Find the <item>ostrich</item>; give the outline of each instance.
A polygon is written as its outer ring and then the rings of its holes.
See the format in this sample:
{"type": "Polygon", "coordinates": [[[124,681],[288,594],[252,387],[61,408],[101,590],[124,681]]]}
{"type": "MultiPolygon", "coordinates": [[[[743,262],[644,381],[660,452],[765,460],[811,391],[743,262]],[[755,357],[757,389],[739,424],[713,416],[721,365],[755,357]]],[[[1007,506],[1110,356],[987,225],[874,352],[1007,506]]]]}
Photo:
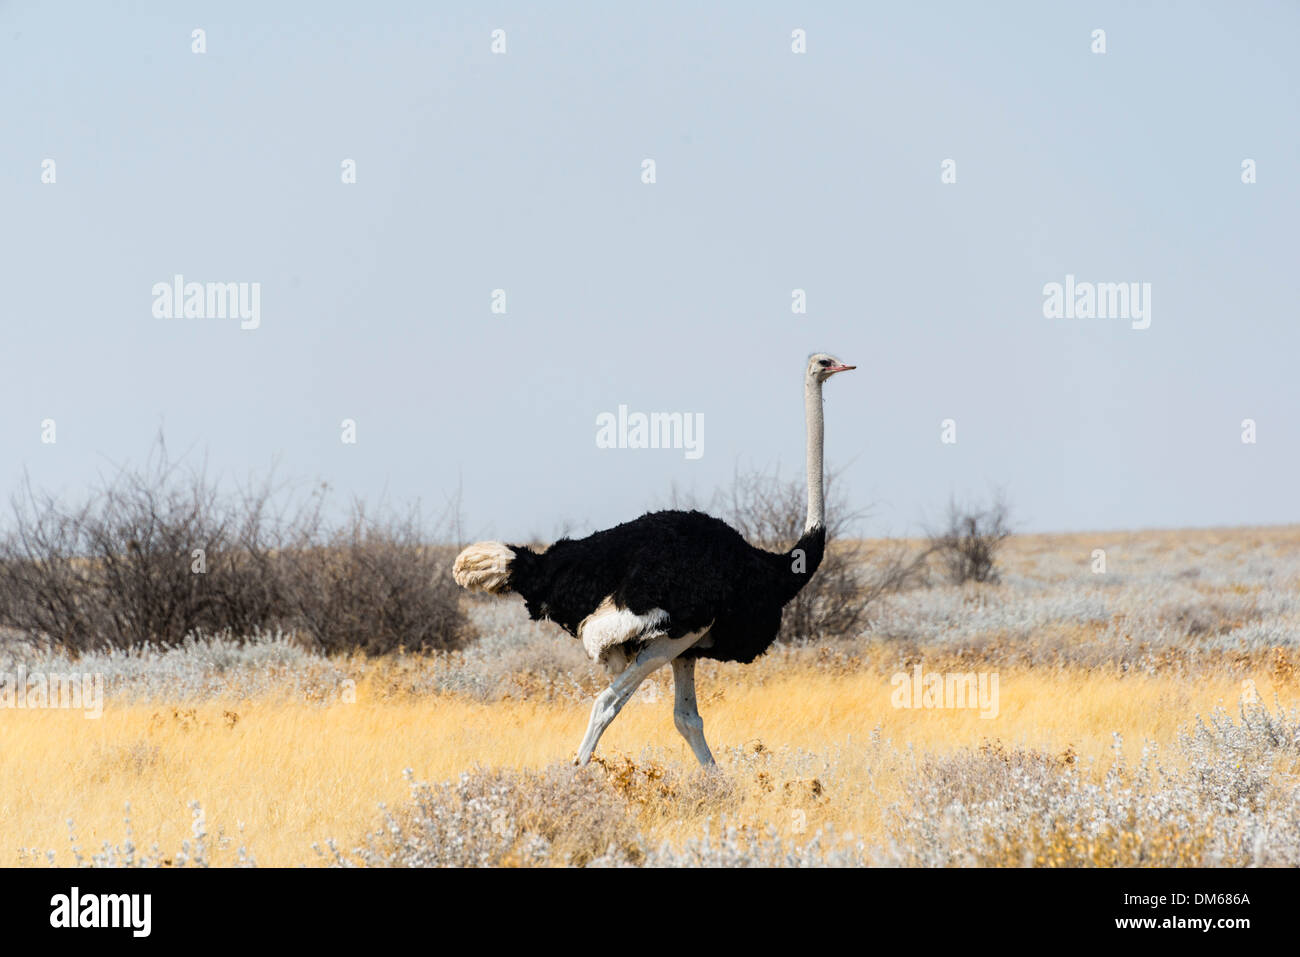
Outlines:
{"type": "Polygon", "coordinates": [[[749,663],[765,651],[778,635],[783,609],[818,569],[825,547],[823,488],[823,385],[832,375],[856,368],[824,353],[809,358],[804,378],[806,428],[807,512],[803,533],[791,552],[775,553],[754,547],[724,521],[698,511],[661,510],[577,540],[561,539],[543,552],[489,540],[466,547],[455,560],[452,574],[460,587],[500,595],[514,592],[523,597],[531,619],[550,619],[581,640],[588,655],[604,666],[613,680],[597,697],[574,763],[587,765],[602,734],[646,677],[668,662],[672,664],[675,689],[674,722],[702,766],[715,763],[704,736],[694,688],[695,660],[701,658],[749,663]]]}

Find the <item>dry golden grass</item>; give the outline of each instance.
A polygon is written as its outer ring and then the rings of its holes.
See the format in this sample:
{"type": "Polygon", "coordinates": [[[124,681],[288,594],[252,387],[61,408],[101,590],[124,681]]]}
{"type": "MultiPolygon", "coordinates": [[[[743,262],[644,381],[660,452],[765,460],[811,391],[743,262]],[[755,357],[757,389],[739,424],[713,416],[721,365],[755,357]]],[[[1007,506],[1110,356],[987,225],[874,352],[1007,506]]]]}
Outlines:
{"type": "MultiPolygon", "coordinates": [[[[489,704],[454,695],[392,695],[380,669],[361,681],[356,704],[321,705],[273,698],[207,702],[190,708],[166,704],[107,704],[99,721],[68,711],[7,711],[0,726],[0,865],[19,864],[19,849],[56,850],[59,863],[70,863],[67,821],[73,819],[83,854],[122,840],[124,807],[129,800],[136,846],[173,853],[190,834],[189,801],[202,802],[210,835],[226,839],[209,854],[213,864],[232,864],[242,842],[260,865],[318,864],[310,845],[333,837],[346,850],[379,824],[378,803],[400,804],[408,795],[403,768],[428,781],[444,781],[472,767],[535,768],[571,756],[587,720],[587,705],[572,700],[508,700],[489,704]]],[[[732,822],[793,835],[828,825],[870,840],[880,837],[885,806],[900,798],[915,755],[978,749],[987,742],[1076,756],[1102,770],[1110,760],[1113,732],[1120,732],[1132,757],[1146,740],[1168,748],[1181,727],[1220,704],[1233,710],[1241,694],[1241,671],[1187,677],[1040,667],[1000,670],[1000,715],[990,721],[969,710],[908,710],[891,707],[889,678],[878,669],[844,672],[808,667],[750,682],[745,667],[724,666],[701,673],[700,695],[709,738],[740,792],[732,822]],[[826,781],[795,771],[796,750],[824,757],[836,770],[826,781]],[[757,752],[761,761],[727,762],[729,748],[757,752]],[[876,728],[889,747],[871,745],[876,728]]],[[[694,761],[672,725],[670,695],[633,700],[603,738],[598,754],[649,839],[676,843],[698,836],[709,810],[656,785],[656,767],[693,768],[694,761]]],[[[1294,707],[1300,700],[1294,673],[1261,666],[1249,674],[1263,699],[1294,707]]]]}
{"type": "MultiPolygon", "coordinates": [[[[703,662],[698,670],[701,711],[729,788],[699,786],[694,760],[672,724],[671,677],[665,668],[633,699],[602,739],[595,762],[618,807],[652,847],[693,841],[723,814],[748,837],[771,830],[798,844],[827,826],[876,846],[894,836],[918,790],[982,802],[1005,754],[1026,768],[1079,769],[1098,782],[1113,762],[1113,734],[1121,734],[1130,768],[1147,741],[1159,746],[1161,767],[1173,767],[1193,753],[1249,785],[1253,771],[1219,743],[1191,753],[1176,747],[1179,732],[1220,705],[1235,714],[1247,678],[1267,706],[1300,707],[1300,615],[1293,597],[1300,582],[1300,527],[1016,536],[999,559],[1008,581],[998,587],[938,585],[881,600],[877,621],[860,637],[802,648],[776,648],[749,666],[703,662]],[[926,672],[997,672],[999,716],[984,720],[976,710],[907,710],[892,707],[890,676],[920,663],[926,672]],[[1109,576],[1093,576],[1089,565],[1094,548],[1106,549],[1109,576]]],[[[73,819],[83,857],[124,839],[124,807],[130,801],[134,845],[173,858],[191,834],[190,801],[204,807],[213,864],[235,864],[242,843],[260,865],[323,864],[311,845],[333,839],[346,853],[382,824],[381,801],[401,814],[412,796],[404,768],[425,782],[445,782],[474,769],[541,769],[571,757],[586,725],[591,695],[605,680],[554,626],[527,624],[520,608],[496,600],[473,608],[484,623],[482,640],[463,655],[320,659],[281,654],[195,677],[183,662],[155,662],[160,699],[133,704],[129,689],[110,696],[98,721],[69,710],[0,710],[0,865],[19,864],[22,849],[55,850],[58,863],[71,863],[67,821],[73,819]],[[358,680],[356,704],[334,703],[343,676],[358,680]],[[183,688],[202,702],[182,705],[165,697],[183,688]]],[[[1029,821],[997,818],[1006,828],[959,838],[975,863],[1065,864],[1199,863],[1205,841],[1162,818],[1101,833],[1039,816],[1029,821]]],[[[1296,820],[1289,798],[1299,771],[1294,742],[1276,750],[1266,830],[1296,820]]],[[[102,662],[126,687],[144,687],[121,663],[102,662]]],[[[1298,847],[1294,828],[1276,840],[1298,847]]]]}

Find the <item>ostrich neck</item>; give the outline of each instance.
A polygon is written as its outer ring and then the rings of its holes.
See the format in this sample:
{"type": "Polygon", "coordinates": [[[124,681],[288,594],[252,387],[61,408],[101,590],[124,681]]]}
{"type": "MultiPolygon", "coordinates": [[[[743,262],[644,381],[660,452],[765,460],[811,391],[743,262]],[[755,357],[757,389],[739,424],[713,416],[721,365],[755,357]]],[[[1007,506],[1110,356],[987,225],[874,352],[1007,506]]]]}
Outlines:
{"type": "Polygon", "coordinates": [[[804,530],[808,531],[817,526],[824,526],[823,457],[824,428],[823,417],[822,384],[814,379],[805,383],[805,405],[807,438],[806,459],[807,483],[807,516],[804,530]]]}

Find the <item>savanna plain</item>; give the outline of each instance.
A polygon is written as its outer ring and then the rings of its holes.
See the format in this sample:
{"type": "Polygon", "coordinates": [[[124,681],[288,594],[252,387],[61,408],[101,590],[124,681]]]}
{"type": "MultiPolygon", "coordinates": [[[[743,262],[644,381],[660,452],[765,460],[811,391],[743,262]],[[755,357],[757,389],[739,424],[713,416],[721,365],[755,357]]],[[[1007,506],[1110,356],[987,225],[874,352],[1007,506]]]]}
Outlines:
{"type": "MultiPolygon", "coordinates": [[[[570,763],[605,673],[585,660],[580,644],[550,624],[529,622],[519,599],[459,598],[477,637],[454,651],[326,654],[288,634],[194,634],[171,646],[73,653],[13,639],[0,643],[0,671],[100,673],[106,690],[101,718],[74,709],[0,710],[0,863],[7,865],[344,865],[663,866],[667,865],[1144,866],[1300,865],[1300,527],[1011,536],[999,556],[1000,582],[952,584],[932,577],[874,598],[853,633],[779,644],[752,665],[701,662],[697,676],[701,713],[719,768],[702,771],[673,725],[670,669],[648,680],[612,725],[588,768],[570,763]],[[909,696],[917,675],[972,676],[997,694],[994,703],[909,696]]],[[[867,575],[885,544],[857,542],[854,559],[867,575]]]]}

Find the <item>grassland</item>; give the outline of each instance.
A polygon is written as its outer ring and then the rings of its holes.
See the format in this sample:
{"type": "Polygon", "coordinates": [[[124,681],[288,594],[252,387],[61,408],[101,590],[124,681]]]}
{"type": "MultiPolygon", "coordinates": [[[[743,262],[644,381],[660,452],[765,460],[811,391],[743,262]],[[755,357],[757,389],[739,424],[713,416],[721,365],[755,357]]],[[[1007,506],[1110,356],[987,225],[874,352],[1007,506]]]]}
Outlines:
{"type": "Polygon", "coordinates": [[[1300,855],[1300,528],[1017,537],[1007,544],[1001,585],[919,587],[879,600],[860,635],[774,650],[752,665],[704,664],[698,674],[701,711],[722,773],[701,773],[673,726],[668,672],[646,684],[607,732],[590,769],[568,765],[602,676],[559,629],[528,622],[516,600],[472,604],[469,611],[483,637],[464,653],[375,657],[320,657],[282,637],[200,638],[164,652],[98,654],[72,662],[52,652],[6,646],[0,670],[102,672],[108,692],[102,718],[59,709],[0,711],[0,864],[86,863],[353,864],[1290,864],[1300,855]],[[919,666],[926,672],[997,674],[997,717],[969,708],[895,708],[891,678],[919,666]],[[1106,550],[1106,573],[1094,573],[1094,549],[1106,550]]]}

